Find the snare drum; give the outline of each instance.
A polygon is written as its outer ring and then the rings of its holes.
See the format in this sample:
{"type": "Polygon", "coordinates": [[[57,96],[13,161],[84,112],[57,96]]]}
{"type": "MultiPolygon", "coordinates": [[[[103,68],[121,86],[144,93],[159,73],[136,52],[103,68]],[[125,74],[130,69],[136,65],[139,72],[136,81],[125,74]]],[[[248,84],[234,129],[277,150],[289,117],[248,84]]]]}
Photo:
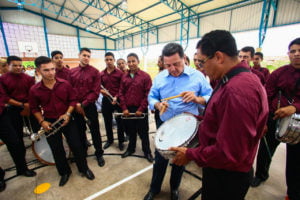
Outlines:
{"type": "MultiPolygon", "coordinates": [[[[45,135],[41,135],[41,136],[39,139],[39,140],[33,142],[32,145],[32,149],[33,153],[38,160],[43,163],[49,165],[55,165],[55,163],[52,152],[48,143],[45,135]]],[[[63,144],[66,154],[67,159],[70,155],[70,151],[65,138],[63,136],[63,144]]]]}
{"type": "Polygon", "coordinates": [[[155,146],[157,150],[164,158],[169,159],[173,158],[176,152],[167,150],[171,147],[188,147],[192,148],[198,145],[198,139],[196,135],[199,126],[199,122],[195,116],[191,114],[186,113],[182,113],[168,120],[162,124],[156,133],[155,140],[155,146]]]}
{"type": "Polygon", "coordinates": [[[276,131],[276,138],[280,141],[285,143],[296,144],[300,142],[300,114],[296,114],[296,113],[292,115],[281,119],[280,120],[279,125],[276,131]]]}

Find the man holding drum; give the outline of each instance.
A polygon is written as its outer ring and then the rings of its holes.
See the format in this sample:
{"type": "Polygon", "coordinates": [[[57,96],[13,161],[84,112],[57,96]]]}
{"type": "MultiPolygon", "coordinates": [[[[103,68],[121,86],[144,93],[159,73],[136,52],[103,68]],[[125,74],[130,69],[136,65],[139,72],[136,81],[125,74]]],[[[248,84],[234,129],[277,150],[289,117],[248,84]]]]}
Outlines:
{"type": "Polygon", "coordinates": [[[59,119],[63,120],[62,128],[54,134],[47,137],[47,141],[51,149],[56,165],[58,172],[61,177],[59,184],[59,186],[64,186],[67,182],[71,173],[71,170],[68,164],[62,140],[62,134],[63,132],[74,156],[77,167],[80,173],[88,179],[91,180],[95,179],[93,172],[88,168],[85,151],[80,138],[78,128],[74,120],[71,115],[76,105],[76,95],[74,90],[70,84],[66,80],[55,78],[55,68],[49,57],[41,56],[35,59],[35,64],[42,77],[42,81],[33,86],[30,90],[30,94],[29,101],[32,112],[42,127],[46,132],[46,137],[48,132],[52,132],[51,124],[59,119]]]}
{"type": "Polygon", "coordinates": [[[252,74],[246,64],[238,61],[236,43],[229,31],[217,30],[204,35],[197,45],[197,51],[206,72],[212,80],[220,80],[206,107],[203,120],[198,130],[199,146],[195,148],[175,147],[169,149],[176,151],[176,156],[172,161],[178,165],[185,165],[190,161],[194,161],[201,167],[203,167],[202,200],[230,199],[239,200],[243,200],[249,188],[252,174],[252,167],[259,141],[263,134],[263,130],[267,119],[268,109],[266,92],[256,75],[252,74]]]}
{"type": "MultiPolygon", "coordinates": [[[[297,38],[290,43],[288,47],[289,49],[288,55],[290,60],[290,64],[280,67],[271,74],[266,84],[266,88],[268,96],[270,112],[268,122],[268,130],[265,137],[268,145],[268,148],[265,142],[262,141],[259,148],[257,160],[257,167],[255,177],[252,182],[252,186],[255,187],[259,185],[269,177],[268,171],[271,163],[271,158],[280,142],[274,138],[275,136],[277,120],[300,112],[300,38],[297,38]]],[[[287,144],[286,174],[286,181],[288,188],[287,194],[290,199],[300,199],[300,145],[299,143],[295,145],[287,144]]]]}
{"type": "MultiPolygon", "coordinates": [[[[184,55],[183,48],[178,43],[169,43],[164,48],[162,52],[163,62],[166,69],[158,74],[154,80],[154,82],[149,94],[148,99],[151,110],[158,109],[161,113],[160,117],[163,123],[164,122],[173,117],[184,112],[188,112],[198,116],[198,107],[201,105],[205,105],[211,94],[212,90],[202,73],[184,64],[184,55]],[[170,100],[161,102],[160,100],[171,96],[181,96],[170,100]]],[[[144,200],[150,200],[161,191],[161,187],[166,171],[168,164],[168,160],[163,157],[156,150],[155,155],[155,163],[153,167],[153,172],[152,179],[149,191],[144,198],[144,200]]],[[[184,169],[182,166],[174,165],[172,168],[170,184],[171,190],[171,199],[179,199],[179,195],[178,190],[184,169]]]]}

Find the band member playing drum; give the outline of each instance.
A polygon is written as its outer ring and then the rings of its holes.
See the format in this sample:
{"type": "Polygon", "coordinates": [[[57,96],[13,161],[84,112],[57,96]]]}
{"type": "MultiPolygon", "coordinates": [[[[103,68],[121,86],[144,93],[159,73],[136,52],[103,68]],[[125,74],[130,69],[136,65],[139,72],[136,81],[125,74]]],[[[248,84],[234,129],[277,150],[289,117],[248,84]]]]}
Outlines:
{"type": "MultiPolygon", "coordinates": [[[[104,149],[108,148],[112,144],[114,139],[113,134],[112,126],[113,112],[116,111],[120,113],[123,110],[119,107],[118,98],[118,92],[120,87],[121,79],[124,73],[115,66],[115,61],[114,54],[108,51],[105,55],[105,59],[106,67],[100,74],[101,85],[102,87],[101,92],[103,96],[102,103],[102,112],[104,120],[107,138],[107,141],[104,146],[104,149]]],[[[122,124],[121,117],[116,117],[117,126],[117,130],[119,145],[119,149],[122,151],[124,148],[123,141],[124,143],[124,132],[122,124]]]]}
{"type": "Polygon", "coordinates": [[[251,73],[246,63],[238,61],[237,50],[235,40],[229,31],[217,30],[208,33],[204,35],[197,45],[197,51],[206,72],[212,80],[220,80],[214,91],[206,107],[203,120],[200,125],[198,132],[199,146],[195,148],[175,147],[169,149],[176,151],[176,156],[172,162],[177,165],[185,165],[190,161],[195,161],[202,169],[203,178],[202,183],[202,200],[230,199],[239,200],[243,200],[249,188],[252,172],[252,166],[258,146],[267,118],[268,111],[267,96],[264,88],[260,82],[257,76],[251,73]]]}
{"type": "Polygon", "coordinates": [[[77,125],[71,115],[72,111],[73,111],[77,101],[75,92],[71,85],[66,80],[55,78],[55,68],[49,57],[41,56],[35,59],[35,64],[42,77],[42,81],[38,83],[31,88],[29,101],[32,112],[42,127],[47,133],[51,132],[51,123],[52,123],[59,119],[63,121],[62,128],[52,135],[46,138],[51,149],[56,165],[58,172],[61,177],[59,184],[60,187],[66,184],[69,178],[71,171],[66,158],[66,154],[63,146],[62,137],[62,133],[63,133],[74,155],[77,167],[80,173],[88,179],[92,180],[95,178],[93,172],[88,168],[85,150],[81,142],[77,125]],[[41,109],[43,110],[43,115],[41,110],[41,109]]]}
{"type": "MultiPolygon", "coordinates": [[[[173,117],[184,112],[188,112],[198,116],[198,108],[200,105],[204,106],[210,97],[212,90],[202,73],[190,67],[184,65],[184,54],[182,46],[176,43],[169,43],[163,48],[162,55],[164,65],[167,70],[162,71],[156,76],[148,97],[149,104],[151,109],[158,109],[161,113],[160,117],[163,123],[164,122],[173,117]],[[166,101],[160,102],[160,100],[172,96],[179,96],[172,99],[167,102],[166,101]]],[[[158,151],[155,151],[155,162],[153,169],[152,179],[149,192],[147,194],[144,198],[146,200],[150,200],[161,191],[161,186],[165,175],[169,160],[166,159],[160,155],[158,151]]],[[[179,199],[179,195],[178,191],[184,169],[184,167],[173,165],[170,179],[171,195],[171,200],[179,199]]]]}
{"type": "MultiPolygon", "coordinates": [[[[5,109],[5,105],[7,102],[7,100],[5,100],[5,92],[2,86],[2,84],[0,84],[0,139],[5,143],[10,154],[15,164],[17,172],[17,175],[23,175],[29,177],[35,176],[36,174],[33,170],[29,170],[27,167],[25,157],[25,151],[26,151],[24,147],[23,138],[20,138],[9,117],[7,112],[9,112],[5,109]]],[[[5,189],[4,175],[4,171],[0,172],[0,191],[5,189]]]]}
{"type": "Polygon", "coordinates": [[[140,136],[142,143],[142,149],[144,153],[145,157],[149,162],[153,162],[153,155],[152,157],[149,141],[148,107],[147,96],[151,87],[151,79],[149,75],[145,72],[139,69],[139,60],[138,56],[134,53],[130,53],[127,57],[127,61],[129,68],[129,72],[123,75],[121,83],[119,92],[120,104],[123,111],[123,116],[128,117],[130,113],[135,113],[135,117],[141,117],[141,119],[124,119],[124,123],[127,133],[129,136],[129,144],[126,153],[122,154],[122,158],[132,155],[135,151],[136,146],[137,134],[140,136]],[[141,116],[144,115],[144,117],[141,116]]]}
{"type": "MultiPolygon", "coordinates": [[[[258,186],[261,182],[266,180],[269,176],[268,172],[271,162],[271,158],[269,154],[273,155],[280,142],[275,139],[276,125],[277,120],[294,114],[295,113],[300,113],[300,38],[297,38],[290,43],[288,47],[288,54],[291,64],[283,66],[271,73],[267,82],[266,87],[268,97],[270,112],[268,120],[268,130],[265,137],[268,145],[267,147],[265,141],[261,141],[258,153],[255,177],[252,182],[252,186],[254,187],[258,186]],[[278,101],[280,105],[278,109],[278,101]]],[[[287,194],[290,200],[300,199],[300,147],[299,143],[295,145],[287,144],[286,174],[286,181],[288,189],[287,194]]]]}
{"type": "Polygon", "coordinates": [[[101,167],[105,165],[105,162],[103,156],[102,142],[101,137],[97,109],[95,103],[99,96],[100,90],[100,74],[98,70],[89,64],[91,55],[90,49],[86,48],[81,48],[79,55],[80,63],[78,67],[71,69],[70,82],[76,92],[79,103],[76,104],[76,113],[74,113],[75,120],[79,127],[81,141],[87,151],[87,139],[85,131],[86,131],[86,120],[84,119],[85,115],[89,121],[88,125],[90,129],[92,137],[93,145],[96,151],[95,152],[98,164],[101,167]]]}
{"type": "Polygon", "coordinates": [[[51,58],[54,65],[56,69],[56,77],[61,79],[68,80],[69,80],[70,73],[70,69],[64,66],[63,61],[63,53],[60,51],[56,50],[51,52],[51,58]]]}

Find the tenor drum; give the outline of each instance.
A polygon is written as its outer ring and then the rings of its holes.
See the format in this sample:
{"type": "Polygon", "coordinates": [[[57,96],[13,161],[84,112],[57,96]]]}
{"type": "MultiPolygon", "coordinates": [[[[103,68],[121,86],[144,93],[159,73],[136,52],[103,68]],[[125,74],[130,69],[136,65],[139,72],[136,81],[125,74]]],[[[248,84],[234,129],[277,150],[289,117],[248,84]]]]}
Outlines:
{"type": "Polygon", "coordinates": [[[276,132],[276,138],[280,141],[285,143],[296,144],[300,142],[300,114],[296,114],[296,113],[292,115],[281,119],[279,123],[279,125],[276,132]]]}
{"type": "Polygon", "coordinates": [[[156,133],[155,140],[155,145],[156,149],[164,158],[169,159],[173,158],[176,152],[168,150],[171,147],[188,147],[192,148],[198,145],[198,139],[196,135],[199,126],[199,122],[195,116],[191,114],[186,113],[182,113],[168,120],[162,124],[156,133]]]}
{"type": "MultiPolygon", "coordinates": [[[[45,135],[41,135],[41,137],[37,140],[32,143],[32,149],[35,156],[39,161],[45,164],[50,165],[55,165],[55,163],[52,152],[48,143],[45,135]]],[[[66,157],[68,158],[70,154],[70,150],[68,146],[65,138],[63,136],[63,145],[66,153],[66,157]]]]}

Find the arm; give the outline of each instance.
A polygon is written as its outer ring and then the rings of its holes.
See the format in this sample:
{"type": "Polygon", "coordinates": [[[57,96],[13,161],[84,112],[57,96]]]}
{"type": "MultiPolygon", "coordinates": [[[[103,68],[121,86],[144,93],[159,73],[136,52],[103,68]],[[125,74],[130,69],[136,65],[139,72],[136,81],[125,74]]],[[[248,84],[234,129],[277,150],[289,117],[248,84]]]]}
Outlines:
{"type": "Polygon", "coordinates": [[[148,105],[148,101],[147,98],[152,85],[152,82],[150,77],[147,73],[147,77],[145,77],[143,84],[144,82],[144,93],[143,97],[144,96],[138,109],[138,111],[143,112],[147,109],[148,105]]]}

